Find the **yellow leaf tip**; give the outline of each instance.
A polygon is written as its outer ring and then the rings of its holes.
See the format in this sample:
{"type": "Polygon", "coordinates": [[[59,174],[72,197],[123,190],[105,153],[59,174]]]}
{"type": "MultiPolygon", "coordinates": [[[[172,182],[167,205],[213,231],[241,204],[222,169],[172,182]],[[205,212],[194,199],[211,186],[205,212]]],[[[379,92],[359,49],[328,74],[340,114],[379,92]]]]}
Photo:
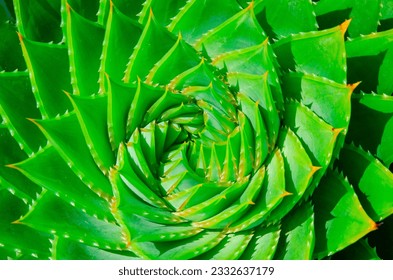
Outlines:
{"type": "Polygon", "coordinates": [[[349,20],[345,20],[341,25],[340,23],[340,29],[343,35],[345,34],[347,30],[352,19],[347,19],[349,20]]]}
{"type": "Polygon", "coordinates": [[[351,84],[348,84],[347,87],[350,91],[351,94],[357,87],[361,82],[361,81],[351,84]]]}

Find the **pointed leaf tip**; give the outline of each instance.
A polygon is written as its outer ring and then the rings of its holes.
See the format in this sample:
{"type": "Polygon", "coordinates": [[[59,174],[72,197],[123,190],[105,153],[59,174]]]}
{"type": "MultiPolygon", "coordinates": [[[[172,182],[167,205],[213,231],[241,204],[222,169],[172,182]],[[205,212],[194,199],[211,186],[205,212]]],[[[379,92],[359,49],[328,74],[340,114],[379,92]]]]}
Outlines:
{"type": "Polygon", "coordinates": [[[24,224],[20,221],[22,218],[21,216],[21,218],[10,223],[13,224],[17,224],[21,225],[24,224]]]}
{"type": "Polygon", "coordinates": [[[361,81],[351,84],[348,84],[347,86],[350,90],[351,95],[353,92],[361,82],[361,81]]]}
{"type": "Polygon", "coordinates": [[[335,138],[344,130],[346,129],[344,128],[333,128],[332,130],[334,135],[334,139],[335,138]]]}
{"type": "Polygon", "coordinates": [[[340,29],[343,35],[345,34],[349,26],[349,23],[350,25],[352,19],[349,19],[345,21],[341,24],[340,25],[340,29]]]}
{"type": "Polygon", "coordinates": [[[22,34],[20,32],[16,32],[18,36],[20,42],[22,42],[24,38],[22,34]]]}
{"type": "Polygon", "coordinates": [[[252,10],[253,9],[255,4],[254,1],[255,0],[250,1],[250,2],[247,8],[245,9],[248,10],[252,10]]]}

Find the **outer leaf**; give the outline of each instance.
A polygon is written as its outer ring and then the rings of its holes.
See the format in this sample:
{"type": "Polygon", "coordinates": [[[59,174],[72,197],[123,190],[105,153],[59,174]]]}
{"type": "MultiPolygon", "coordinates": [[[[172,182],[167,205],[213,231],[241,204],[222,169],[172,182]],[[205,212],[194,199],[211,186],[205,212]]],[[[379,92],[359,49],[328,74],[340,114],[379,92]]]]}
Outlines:
{"type": "Polygon", "coordinates": [[[339,167],[348,178],[349,182],[354,186],[360,201],[368,214],[371,217],[376,221],[380,221],[393,213],[393,174],[375,158],[361,149],[351,146],[345,146],[340,155],[339,167]]]}
{"type": "Polygon", "coordinates": [[[302,34],[293,35],[281,40],[274,44],[274,50],[277,56],[278,61],[283,69],[318,75],[330,79],[339,83],[346,83],[346,61],[344,39],[343,35],[348,24],[348,21],[334,28],[316,32],[309,32],[302,34]],[[304,50],[312,50],[312,52],[304,52],[304,50]]]}
{"type": "Polygon", "coordinates": [[[371,231],[375,230],[377,226],[366,213],[360,203],[351,185],[340,175],[335,172],[329,171],[327,176],[324,177],[319,186],[314,193],[313,198],[315,217],[315,231],[316,235],[315,250],[314,254],[318,258],[322,258],[326,256],[331,255],[340,250],[355,242],[371,231]]]}
{"type": "Polygon", "coordinates": [[[262,27],[270,38],[278,38],[301,32],[316,31],[318,26],[316,20],[313,7],[312,2],[307,0],[278,0],[267,0],[258,2],[255,7],[257,18],[262,27]]]}
{"type": "Polygon", "coordinates": [[[313,209],[310,204],[305,204],[298,207],[282,221],[281,232],[281,236],[278,244],[278,248],[275,255],[274,259],[301,260],[311,259],[313,254],[315,238],[314,227],[314,218],[313,209]],[[299,246],[299,244],[303,244],[303,246],[299,246]]]}
{"type": "Polygon", "coordinates": [[[352,116],[347,137],[348,141],[360,145],[374,154],[388,167],[393,163],[393,98],[385,95],[363,95],[355,95],[352,99],[352,116]],[[366,135],[373,135],[373,137],[366,137],[366,135]]]}

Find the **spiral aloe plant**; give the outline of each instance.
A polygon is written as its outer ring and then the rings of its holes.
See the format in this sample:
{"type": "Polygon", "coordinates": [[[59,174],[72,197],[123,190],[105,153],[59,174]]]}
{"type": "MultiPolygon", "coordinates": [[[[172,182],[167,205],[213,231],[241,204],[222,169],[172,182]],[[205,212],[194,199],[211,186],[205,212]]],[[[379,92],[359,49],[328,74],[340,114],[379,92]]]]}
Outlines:
{"type": "Polygon", "coordinates": [[[366,259],[393,258],[393,176],[390,167],[393,161],[393,67],[393,2],[389,0],[358,1],[260,0],[251,1],[219,0],[88,0],[2,0],[0,4],[0,225],[0,259],[312,259],[335,258],[366,259]]]}

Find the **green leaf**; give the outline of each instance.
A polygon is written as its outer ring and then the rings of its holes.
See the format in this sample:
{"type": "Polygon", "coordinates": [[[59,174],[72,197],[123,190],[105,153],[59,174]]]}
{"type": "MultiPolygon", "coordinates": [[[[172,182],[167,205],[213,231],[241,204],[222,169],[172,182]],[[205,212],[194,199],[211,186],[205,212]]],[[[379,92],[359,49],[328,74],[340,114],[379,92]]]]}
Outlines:
{"type": "Polygon", "coordinates": [[[175,44],[176,40],[172,34],[165,28],[158,23],[151,11],[148,20],[136,45],[127,65],[124,77],[124,81],[127,83],[135,83],[139,77],[140,79],[144,80],[150,70],[164,54],[168,52],[171,47],[175,44]],[[158,44],[151,44],[152,40],[160,43],[158,44]]]}
{"type": "Polygon", "coordinates": [[[71,83],[73,87],[73,94],[78,95],[89,96],[97,93],[99,89],[99,78],[100,58],[102,53],[102,49],[104,37],[104,28],[97,23],[89,20],[80,15],[66,2],[65,8],[66,12],[66,38],[69,54],[71,79],[71,83]],[[88,71],[84,71],[84,69],[91,69],[88,71]]]}
{"type": "Polygon", "coordinates": [[[113,150],[115,150],[119,147],[120,143],[126,141],[126,135],[127,115],[130,110],[132,101],[133,101],[137,88],[137,86],[114,82],[111,78],[107,79],[108,109],[107,107],[108,115],[108,133],[111,145],[113,150]]]}
{"type": "Polygon", "coordinates": [[[344,33],[348,22],[344,22],[341,26],[321,31],[313,31],[300,34],[295,34],[280,40],[273,45],[279,64],[284,70],[288,70],[313,74],[330,79],[338,83],[346,83],[346,56],[344,40],[344,33]],[[303,50],[311,50],[306,52],[303,50]]]}
{"type": "Polygon", "coordinates": [[[243,253],[253,236],[253,234],[249,232],[243,232],[241,233],[229,234],[216,246],[204,254],[198,257],[199,258],[209,260],[235,260],[239,258],[243,253]]]}
{"type": "Polygon", "coordinates": [[[0,34],[2,34],[2,39],[0,43],[0,71],[13,71],[17,69],[21,70],[26,69],[26,64],[23,58],[22,51],[20,48],[18,36],[16,32],[17,30],[15,25],[10,21],[5,21],[0,16],[0,34]]]}
{"type": "Polygon", "coordinates": [[[319,77],[302,73],[297,73],[291,72],[284,75],[282,86],[286,97],[296,100],[309,108],[323,120],[334,128],[347,128],[351,114],[351,105],[350,100],[352,91],[357,84],[351,85],[344,85],[319,77]]]}
{"type": "Polygon", "coordinates": [[[376,31],[379,21],[381,9],[381,0],[372,1],[360,0],[353,1],[353,0],[336,1],[332,0],[322,0],[317,2],[315,9],[315,14],[316,12],[318,22],[323,29],[332,27],[348,19],[352,19],[351,23],[348,30],[349,37],[357,37],[361,35],[369,34],[376,31]]]}
{"type": "Polygon", "coordinates": [[[294,209],[294,210],[282,220],[281,231],[281,235],[276,253],[274,257],[275,259],[298,260],[308,260],[312,258],[313,254],[315,238],[314,227],[314,217],[313,208],[310,203],[306,203],[294,209]],[[302,247],[298,245],[302,243],[302,247]]]}
{"type": "Polygon", "coordinates": [[[279,38],[294,34],[301,32],[316,31],[318,27],[316,20],[313,6],[311,1],[305,0],[265,0],[255,4],[255,7],[257,18],[262,27],[266,31],[268,38],[279,38]]]}
{"type": "Polygon", "coordinates": [[[287,102],[285,108],[284,119],[284,123],[295,132],[307,152],[308,156],[312,159],[314,165],[326,168],[329,164],[332,156],[333,150],[337,136],[340,132],[341,129],[336,129],[322,120],[308,108],[301,103],[295,102],[287,102]]]}
{"type": "MultiPolygon", "coordinates": [[[[0,73],[0,114],[3,120],[3,128],[7,127],[11,136],[13,137],[18,144],[21,150],[23,150],[28,154],[35,152],[39,147],[45,143],[44,137],[31,122],[30,122],[25,118],[35,118],[39,117],[39,112],[36,107],[34,97],[31,90],[27,73],[23,72],[17,72],[13,73],[0,73]],[[14,93],[18,91],[18,95],[14,93]]],[[[11,155],[13,152],[9,149],[4,155],[11,155]]]]}
{"type": "Polygon", "coordinates": [[[109,168],[114,164],[115,160],[110,144],[108,135],[107,108],[108,97],[102,95],[89,97],[75,96],[68,95],[74,108],[74,110],[83,133],[84,138],[89,149],[96,163],[104,172],[108,172],[109,168]]]}
{"type": "Polygon", "coordinates": [[[119,82],[123,79],[126,68],[134,47],[137,43],[142,31],[140,25],[135,21],[126,16],[118,10],[120,9],[110,1],[110,9],[106,26],[105,35],[103,45],[102,58],[100,68],[100,81],[103,83],[105,79],[105,73],[107,73],[113,81],[119,82]]]}
{"type": "Polygon", "coordinates": [[[16,18],[17,18],[19,32],[24,36],[32,40],[42,42],[60,42],[62,39],[62,34],[60,26],[61,19],[60,12],[60,1],[36,0],[38,1],[26,0],[15,0],[14,2],[16,18]]]}
{"type": "Polygon", "coordinates": [[[25,198],[21,199],[23,198],[19,191],[17,194],[14,188],[6,188],[4,180],[0,178],[0,203],[1,207],[0,216],[0,226],[3,227],[3,225],[11,223],[15,221],[21,217],[28,209],[28,203],[32,203],[25,198]]]}
{"type": "Polygon", "coordinates": [[[265,227],[260,227],[254,232],[253,236],[244,252],[241,257],[242,260],[268,260],[272,259],[275,253],[280,235],[280,228],[276,225],[265,227]]]}
{"type": "Polygon", "coordinates": [[[367,215],[359,201],[351,185],[339,174],[332,171],[328,171],[327,175],[323,178],[320,184],[313,194],[312,200],[314,205],[315,223],[315,232],[316,238],[314,256],[320,259],[326,256],[329,256],[355,242],[368,233],[377,228],[375,222],[367,215]]]}
{"type": "Polygon", "coordinates": [[[348,80],[351,84],[362,80],[362,82],[357,89],[367,92],[376,92],[380,94],[391,94],[393,91],[393,87],[389,80],[392,75],[392,70],[390,66],[393,62],[393,53],[392,48],[393,30],[389,30],[382,32],[374,33],[366,36],[362,36],[346,42],[348,73],[348,80]]]}
{"type": "Polygon", "coordinates": [[[0,189],[5,188],[3,189],[8,189],[9,192],[16,196],[20,199],[26,204],[31,203],[38,195],[42,190],[42,188],[38,186],[15,169],[9,168],[11,166],[0,166],[0,189]]]}
{"type": "Polygon", "coordinates": [[[49,141],[56,149],[65,161],[81,179],[85,184],[90,185],[95,189],[97,193],[105,197],[112,196],[112,189],[107,178],[104,174],[104,171],[98,167],[87,145],[80,127],[75,113],[71,113],[55,119],[37,120],[33,121],[41,130],[49,141]]]}
{"type": "MultiPolygon", "coordinates": [[[[260,192],[262,184],[264,179],[265,173],[265,168],[261,167],[250,180],[247,186],[243,192],[237,200],[224,210],[217,214],[205,220],[198,222],[194,222],[193,225],[199,227],[216,229],[225,228],[242,217],[255,203],[254,202],[260,192]]],[[[221,194],[226,200],[226,195],[230,192],[226,192],[221,194]]],[[[229,187],[233,189],[233,186],[229,187]]],[[[209,214],[213,213],[211,211],[209,214]]]]}
{"type": "Polygon", "coordinates": [[[144,119],[145,114],[149,109],[157,100],[164,95],[165,91],[160,88],[151,86],[143,83],[139,80],[138,81],[137,89],[135,95],[132,101],[130,109],[128,113],[127,126],[127,138],[130,137],[134,130],[141,125],[144,119]]]}
{"type": "Polygon", "coordinates": [[[138,249],[144,252],[148,258],[153,259],[167,260],[170,259],[182,260],[186,259],[195,258],[214,247],[226,236],[220,232],[214,231],[205,231],[195,236],[187,238],[182,240],[169,242],[158,242],[154,243],[150,242],[145,242],[137,243],[136,245],[138,249]]]}
{"type": "MultiPolygon", "coordinates": [[[[254,155],[250,159],[254,161],[253,168],[257,169],[263,164],[265,160],[268,155],[269,149],[272,149],[274,139],[273,132],[270,136],[273,138],[268,137],[267,129],[270,124],[269,119],[264,119],[260,110],[259,102],[253,102],[250,98],[245,95],[238,93],[237,98],[242,111],[251,123],[252,129],[254,133],[254,144],[255,149],[253,152],[254,155]]],[[[241,132],[243,131],[241,128],[241,132]]]]}
{"type": "Polygon", "coordinates": [[[366,239],[360,239],[360,240],[344,249],[343,250],[338,252],[332,256],[332,259],[337,260],[381,260],[378,256],[376,250],[370,246],[366,239]]]}
{"type": "Polygon", "coordinates": [[[138,175],[137,171],[133,168],[136,168],[130,163],[134,160],[127,151],[126,153],[126,147],[122,144],[119,149],[118,160],[118,171],[120,176],[123,181],[133,193],[145,202],[151,205],[159,208],[168,209],[165,201],[154,192],[154,186],[147,185],[138,175]]]}
{"type": "Polygon", "coordinates": [[[172,89],[174,91],[185,90],[189,87],[203,86],[207,87],[211,84],[216,91],[222,91],[227,88],[224,83],[224,82],[217,78],[214,74],[215,69],[208,63],[203,57],[198,65],[187,70],[177,76],[168,84],[168,88],[172,89]]]}
{"type": "Polygon", "coordinates": [[[314,174],[319,168],[312,165],[312,161],[307,154],[299,139],[291,129],[287,128],[280,130],[280,137],[278,141],[278,145],[283,156],[284,161],[285,183],[285,189],[288,195],[284,197],[282,201],[278,207],[274,209],[268,219],[270,221],[275,221],[279,220],[289,213],[289,212],[301,198],[309,185],[314,174]]]}
{"type": "Polygon", "coordinates": [[[115,216],[119,223],[126,227],[127,219],[133,215],[137,215],[146,219],[152,222],[169,225],[172,225],[186,222],[186,220],[180,218],[173,214],[174,213],[167,210],[169,209],[158,208],[147,203],[140,198],[137,193],[133,192],[123,181],[118,171],[111,171],[111,182],[115,190],[116,206],[113,210],[115,216]],[[129,207],[129,205],[133,205],[133,207],[129,207]]]}
{"type": "Polygon", "coordinates": [[[55,258],[59,260],[141,260],[136,254],[129,250],[120,251],[116,250],[111,250],[107,249],[105,250],[84,244],[60,237],[56,240],[55,254],[55,258]]]}
{"type": "Polygon", "coordinates": [[[0,166],[2,166],[8,164],[17,162],[22,160],[26,157],[26,153],[22,150],[18,143],[13,136],[11,136],[9,129],[5,127],[0,127],[0,154],[2,155],[0,159],[0,166]]]}
{"type": "Polygon", "coordinates": [[[347,137],[348,142],[352,142],[357,145],[361,145],[365,149],[376,155],[388,168],[393,162],[393,97],[382,95],[360,94],[362,95],[354,95],[352,99],[352,116],[347,137]],[[374,137],[366,137],[366,135],[371,135],[374,137]]]}
{"type": "Polygon", "coordinates": [[[0,224],[1,228],[0,233],[0,249],[5,249],[9,258],[14,259],[24,259],[22,260],[31,259],[49,259],[51,255],[51,251],[52,247],[51,242],[53,238],[51,234],[42,233],[24,225],[18,224],[0,224]]]}
{"type": "Polygon", "coordinates": [[[138,14],[141,12],[143,5],[146,1],[147,0],[135,0],[131,1],[123,0],[112,0],[112,1],[117,8],[125,15],[130,18],[134,20],[138,20],[138,14]]]}
{"type": "Polygon", "coordinates": [[[224,212],[229,216],[236,213],[235,211],[231,212],[226,209],[236,202],[238,197],[242,195],[242,194],[248,186],[248,179],[244,179],[235,183],[230,186],[225,187],[223,191],[200,203],[194,205],[176,213],[177,216],[184,218],[188,220],[195,221],[194,226],[199,227],[205,227],[214,226],[216,222],[220,221],[224,212]]]}
{"type": "Polygon", "coordinates": [[[261,44],[266,38],[262,29],[256,20],[253,11],[253,7],[251,4],[250,6],[236,14],[221,24],[212,29],[207,33],[206,33],[192,45],[198,50],[202,49],[202,45],[209,55],[213,59],[222,54],[228,52],[261,44]]]}
{"type": "Polygon", "coordinates": [[[185,40],[188,44],[192,44],[207,32],[225,21],[238,12],[239,12],[241,7],[234,1],[220,0],[191,0],[181,9],[173,19],[168,28],[171,32],[176,34],[180,32],[185,40]],[[197,20],[198,24],[194,24],[197,20]]]}
{"type": "Polygon", "coordinates": [[[284,160],[278,148],[267,161],[266,164],[267,165],[266,170],[265,177],[261,186],[260,187],[261,189],[259,194],[250,210],[246,213],[237,221],[231,224],[229,228],[229,232],[235,232],[250,229],[262,224],[263,224],[268,215],[273,209],[277,207],[282,200],[284,196],[288,195],[285,189],[284,160]]]}
{"type": "Polygon", "coordinates": [[[146,78],[146,83],[151,84],[156,84],[164,85],[168,84],[171,80],[179,74],[199,64],[200,58],[197,54],[195,50],[183,40],[180,32],[178,38],[176,42],[172,47],[152,68],[146,78]]]}
{"type": "Polygon", "coordinates": [[[188,1],[184,0],[171,0],[167,1],[153,0],[148,0],[143,3],[143,8],[140,14],[139,18],[139,22],[145,25],[148,20],[149,12],[151,9],[156,16],[157,21],[161,23],[164,27],[170,23],[180,10],[188,1]]]}
{"type": "Polygon", "coordinates": [[[67,49],[65,45],[49,44],[35,42],[24,38],[20,35],[20,41],[27,66],[31,83],[31,87],[36,99],[43,118],[54,117],[59,114],[63,114],[67,110],[71,108],[69,101],[63,91],[70,91],[72,87],[70,85],[71,78],[70,77],[67,49]]]}
{"type": "Polygon", "coordinates": [[[60,235],[66,238],[100,248],[105,248],[112,249],[123,248],[126,246],[123,235],[122,229],[116,224],[91,216],[85,213],[80,209],[68,204],[57,197],[47,192],[40,196],[27,214],[18,222],[44,232],[60,235]]]}
{"type": "Polygon", "coordinates": [[[28,178],[38,185],[43,187],[70,204],[75,205],[81,209],[92,215],[96,215],[102,218],[108,219],[113,221],[113,217],[109,210],[109,202],[95,194],[96,189],[92,186],[88,186],[83,183],[67,165],[55,149],[51,146],[48,146],[31,157],[22,162],[9,166],[18,170],[28,178]],[[42,172],[42,166],[45,166],[45,173],[42,172]]]}
{"type": "Polygon", "coordinates": [[[361,149],[356,147],[347,145],[341,150],[340,159],[338,163],[340,170],[347,176],[349,181],[354,187],[359,199],[368,215],[375,221],[380,221],[393,213],[393,174],[375,158],[371,154],[367,153],[361,149]]]}
{"type": "Polygon", "coordinates": [[[135,214],[123,216],[123,221],[128,229],[132,240],[132,242],[167,242],[179,240],[182,240],[189,237],[194,236],[204,230],[196,228],[189,223],[181,223],[173,225],[162,224],[159,222],[154,222],[147,220],[149,219],[135,214]]]}
{"type": "Polygon", "coordinates": [[[84,18],[89,20],[93,22],[97,21],[98,17],[99,6],[101,1],[91,0],[65,0],[67,4],[68,4],[80,15],[84,18]]]}

